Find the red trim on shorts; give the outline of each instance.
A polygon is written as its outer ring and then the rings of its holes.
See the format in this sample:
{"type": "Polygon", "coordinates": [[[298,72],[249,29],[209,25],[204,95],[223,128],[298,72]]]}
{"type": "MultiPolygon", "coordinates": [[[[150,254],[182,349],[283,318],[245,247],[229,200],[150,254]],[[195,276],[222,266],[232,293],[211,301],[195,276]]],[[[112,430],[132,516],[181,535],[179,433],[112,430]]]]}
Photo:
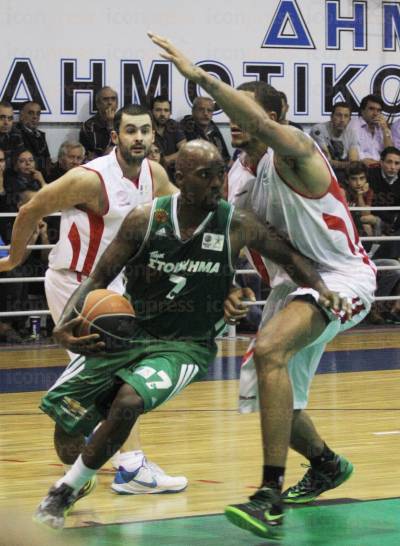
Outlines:
{"type": "Polygon", "coordinates": [[[267,286],[270,286],[270,279],[267,268],[266,267],[263,261],[261,256],[258,252],[251,249],[249,249],[249,252],[253,262],[254,266],[264,282],[265,282],[267,286]]]}
{"type": "Polygon", "coordinates": [[[72,257],[69,269],[74,271],[76,269],[79,256],[81,248],[81,241],[79,231],[75,223],[73,223],[69,231],[68,236],[72,249],[72,257]]]}
{"type": "Polygon", "coordinates": [[[100,214],[105,215],[108,213],[109,209],[109,200],[107,191],[105,183],[103,178],[100,172],[92,168],[91,168],[84,165],[82,167],[88,170],[97,174],[100,180],[102,187],[103,195],[105,203],[103,210],[100,214]]]}
{"type": "Polygon", "coordinates": [[[88,251],[86,256],[82,270],[82,273],[88,276],[91,271],[100,246],[102,236],[104,229],[104,219],[103,217],[88,210],[86,212],[88,216],[89,226],[90,230],[88,251]]]}
{"type": "Polygon", "coordinates": [[[245,354],[243,355],[241,363],[241,367],[243,367],[246,363],[250,361],[254,354],[254,339],[250,344],[245,354]]]}
{"type": "MultiPolygon", "coordinates": [[[[360,299],[359,297],[355,297],[353,298],[352,299],[352,318],[359,314],[362,311],[366,309],[364,303],[360,299]]],[[[347,323],[349,319],[347,319],[345,315],[344,315],[340,312],[331,310],[332,314],[336,316],[336,317],[340,319],[341,324],[347,323]]]]}

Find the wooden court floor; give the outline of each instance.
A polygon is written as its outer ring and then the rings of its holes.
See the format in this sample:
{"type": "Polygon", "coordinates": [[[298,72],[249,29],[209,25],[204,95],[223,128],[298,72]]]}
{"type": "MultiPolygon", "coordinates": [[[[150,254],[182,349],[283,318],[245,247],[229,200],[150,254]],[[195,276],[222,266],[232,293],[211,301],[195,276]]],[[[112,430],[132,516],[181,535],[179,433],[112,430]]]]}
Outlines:
{"type": "MultiPolygon", "coordinates": [[[[261,456],[258,414],[238,415],[237,410],[238,380],[234,378],[205,381],[193,384],[166,405],[142,418],[141,436],[146,455],[170,474],[183,474],[189,478],[189,486],[185,492],[172,495],[117,496],[111,493],[112,470],[108,465],[100,473],[98,487],[92,495],[81,501],[68,519],[68,527],[86,527],[127,522],[142,522],[184,517],[220,514],[227,503],[244,501],[260,482],[261,456]]],[[[341,501],[398,498],[400,488],[400,473],[398,461],[400,450],[400,336],[398,328],[376,330],[357,330],[339,337],[328,350],[338,358],[347,353],[360,360],[360,370],[316,375],[312,390],[309,411],[318,429],[328,444],[351,460],[355,466],[354,476],[341,487],[323,495],[322,500],[341,501]],[[379,363],[372,368],[368,364],[372,353],[379,363]],[[394,365],[387,365],[388,355],[395,360],[394,365]]],[[[24,392],[22,384],[21,392],[3,392],[0,396],[0,518],[9,525],[11,520],[17,522],[15,533],[31,533],[28,519],[50,486],[61,475],[62,469],[52,447],[52,421],[37,409],[41,391],[24,392]]],[[[39,369],[44,375],[47,368],[64,364],[67,360],[60,348],[29,348],[21,350],[1,350],[0,355],[0,371],[39,369]]],[[[301,456],[290,452],[285,484],[296,482],[304,473],[301,456]]],[[[249,340],[222,340],[220,347],[220,356],[231,357],[242,354],[249,340]]],[[[12,540],[10,535],[3,544],[25,544],[24,538],[12,540]]],[[[50,544],[56,544],[59,539],[51,539],[50,544]]],[[[221,535],[221,546],[225,543],[221,535]]]]}

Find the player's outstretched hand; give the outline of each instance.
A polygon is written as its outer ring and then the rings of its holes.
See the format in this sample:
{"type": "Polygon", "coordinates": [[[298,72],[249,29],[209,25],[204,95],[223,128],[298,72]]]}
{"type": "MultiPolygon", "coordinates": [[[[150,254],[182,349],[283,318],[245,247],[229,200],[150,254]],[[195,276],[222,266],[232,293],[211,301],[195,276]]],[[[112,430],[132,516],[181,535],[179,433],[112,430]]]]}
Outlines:
{"type": "Polygon", "coordinates": [[[320,293],[319,302],[322,306],[335,312],[340,316],[344,316],[348,320],[350,320],[352,316],[352,303],[351,298],[342,295],[336,292],[331,291],[327,289],[320,293]]]}
{"type": "Polygon", "coordinates": [[[79,326],[83,319],[82,317],[77,317],[61,325],[56,325],[53,331],[53,336],[58,343],[69,351],[79,354],[86,355],[90,355],[105,351],[105,343],[99,340],[100,336],[97,334],[93,334],[80,337],[75,337],[74,332],[75,328],[79,326]]]}
{"type": "Polygon", "coordinates": [[[224,303],[224,315],[225,321],[229,324],[235,324],[246,316],[249,308],[249,304],[244,300],[252,301],[256,301],[255,295],[253,291],[248,287],[242,288],[235,288],[231,290],[227,298],[224,303]]]}
{"type": "Polygon", "coordinates": [[[151,40],[163,50],[161,53],[161,57],[171,61],[176,66],[180,73],[188,79],[196,81],[196,76],[201,72],[200,68],[194,66],[191,61],[184,56],[169,40],[151,32],[147,33],[151,40]]]}

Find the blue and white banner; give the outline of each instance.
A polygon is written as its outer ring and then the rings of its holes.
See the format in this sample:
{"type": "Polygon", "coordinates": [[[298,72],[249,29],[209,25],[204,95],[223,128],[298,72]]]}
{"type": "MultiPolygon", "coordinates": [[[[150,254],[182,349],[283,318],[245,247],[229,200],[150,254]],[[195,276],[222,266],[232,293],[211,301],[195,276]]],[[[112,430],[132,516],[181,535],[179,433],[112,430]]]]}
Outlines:
{"type": "MultiPolygon", "coordinates": [[[[119,91],[120,103],[149,101],[156,94],[167,94],[172,101],[174,117],[179,118],[190,111],[192,101],[201,91],[183,79],[170,64],[159,57],[157,49],[145,35],[148,30],[167,36],[197,64],[233,86],[256,79],[265,80],[287,94],[290,107],[289,118],[301,122],[315,122],[327,119],[334,101],[347,100],[355,111],[364,95],[371,93],[381,94],[385,103],[385,113],[395,115],[400,111],[400,2],[374,0],[362,1],[340,0],[232,0],[228,3],[212,0],[153,0],[150,4],[125,0],[113,3],[105,0],[89,1],[20,0],[16,2],[2,0],[0,7],[2,26],[2,46],[0,50],[0,99],[11,101],[16,111],[25,100],[35,99],[42,105],[44,122],[84,120],[94,112],[94,95],[98,89],[107,84],[119,91]]],[[[223,113],[215,113],[216,122],[226,120],[223,113]]]]}

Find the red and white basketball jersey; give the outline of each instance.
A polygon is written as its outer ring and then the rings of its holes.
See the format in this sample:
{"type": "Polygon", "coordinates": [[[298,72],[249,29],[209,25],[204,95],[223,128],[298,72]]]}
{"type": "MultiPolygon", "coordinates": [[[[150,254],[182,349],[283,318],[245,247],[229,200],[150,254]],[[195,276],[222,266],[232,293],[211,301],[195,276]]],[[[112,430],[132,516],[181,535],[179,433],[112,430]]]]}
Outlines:
{"type": "Polygon", "coordinates": [[[242,163],[241,156],[239,156],[232,165],[228,173],[228,202],[240,208],[246,208],[247,200],[249,196],[256,179],[256,174],[251,171],[251,169],[247,167],[242,163]]]}
{"type": "Polygon", "coordinates": [[[104,251],[115,237],[123,220],[130,211],[138,205],[150,202],[153,198],[153,182],[150,164],[146,158],[142,163],[139,177],[134,180],[125,178],[116,157],[116,148],[110,154],[95,159],[82,166],[97,173],[101,181],[104,193],[105,206],[103,214],[99,215],[85,209],[76,207],[61,212],[60,237],[58,242],[49,255],[49,267],[53,269],[67,269],[88,276],[93,269],[104,251]]]}
{"type": "MultiPolygon", "coordinates": [[[[290,185],[290,180],[285,180],[280,176],[274,163],[273,151],[269,151],[261,160],[257,169],[257,183],[253,186],[250,197],[249,207],[261,221],[267,221],[284,234],[301,253],[312,260],[319,272],[334,272],[339,275],[348,277],[349,281],[357,284],[367,299],[371,298],[375,289],[376,268],[369,259],[361,243],[350,212],[333,172],[327,163],[331,173],[331,183],[325,194],[317,198],[310,198],[302,195],[290,185]]],[[[280,267],[265,259],[252,253],[254,263],[263,277],[267,275],[271,286],[276,286],[288,279],[287,274],[280,267]],[[262,272],[262,263],[265,267],[262,272]]]]}

